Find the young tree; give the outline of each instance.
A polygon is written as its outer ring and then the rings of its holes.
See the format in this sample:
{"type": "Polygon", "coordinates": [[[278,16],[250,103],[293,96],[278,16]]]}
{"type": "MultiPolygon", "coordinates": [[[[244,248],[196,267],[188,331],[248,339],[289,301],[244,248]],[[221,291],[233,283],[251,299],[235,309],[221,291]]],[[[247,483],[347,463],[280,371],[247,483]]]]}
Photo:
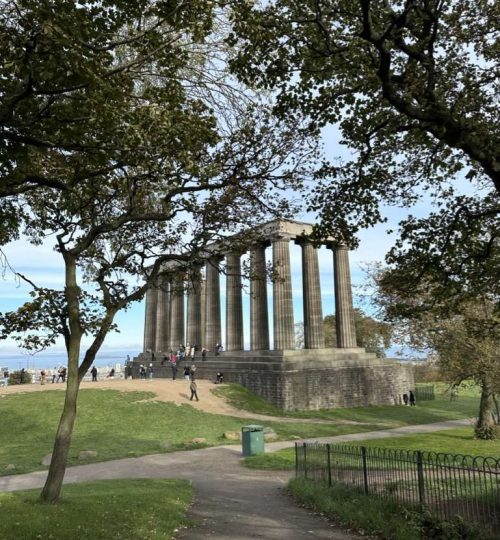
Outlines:
{"type": "Polygon", "coordinates": [[[330,124],[337,125],[352,157],[349,161],[325,165],[309,201],[311,209],[318,211],[322,218],[322,233],[338,235],[348,240],[360,229],[384,220],[382,205],[397,205],[409,208],[422,197],[429,197],[437,210],[427,218],[418,219],[411,216],[401,224],[400,243],[390,255],[390,262],[396,264],[423,262],[412,275],[440,286],[443,296],[458,292],[452,281],[460,280],[462,269],[467,272],[467,289],[472,294],[483,293],[492,285],[498,294],[498,285],[499,215],[500,176],[498,27],[499,5],[495,1],[408,0],[403,2],[374,0],[319,0],[312,2],[292,0],[233,3],[234,32],[229,41],[237,48],[231,65],[240,78],[258,87],[271,88],[277,93],[275,112],[283,117],[301,110],[309,115],[312,131],[330,124]],[[475,195],[462,196],[455,182],[460,178],[466,189],[475,195]]]}
{"type": "MultiPolygon", "coordinates": [[[[8,225],[3,240],[14,237],[20,224],[33,246],[52,237],[65,266],[64,291],[50,290],[34,286],[34,299],[15,312],[2,314],[2,337],[15,333],[28,347],[45,347],[62,335],[68,352],[68,379],[65,402],[57,433],[47,481],[41,499],[53,502],[59,499],[76,412],[79,385],[108,333],[113,329],[115,313],[141,298],[160,276],[186,272],[205,261],[208,245],[218,241],[222,250],[226,235],[240,232],[267,217],[286,215],[292,210],[285,190],[297,190],[308,173],[308,159],[315,154],[314,144],[305,137],[299,122],[275,123],[264,107],[256,108],[236,90],[233,101],[221,92],[218,112],[214,107],[214,92],[204,93],[208,85],[199,75],[211,26],[213,4],[142,1],[113,4],[115,10],[101,4],[77,4],[62,0],[58,2],[29,2],[1,5],[10,18],[5,39],[32,36],[36,43],[10,65],[14,75],[26,72],[26,86],[8,88],[2,95],[7,107],[6,142],[0,149],[6,153],[1,207],[23,218],[8,225]],[[92,340],[79,363],[83,334],[92,340]],[[67,48],[70,60],[63,58],[67,48]]],[[[215,86],[230,88],[230,80],[219,78],[215,86]]]]}
{"type": "Polygon", "coordinates": [[[412,278],[397,269],[379,270],[374,274],[376,284],[375,301],[385,318],[395,326],[395,340],[417,349],[437,352],[437,363],[442,374],[450,384],[458,384],[466,380],[473,380],[481,387],[481,399],[475,433],[478,438],[496,438],[495,420],[492,414],[496,394],[500,393],[500,319],[493,300],[485,296],[448,305],[435,298],[431,288],[413,283],[411,290],[407,282],[412,278]]]}
{"type": "Polygon", "coordinates": [[[473,380],[481,387],[481,397],[478,418],[475,428],[476,437],[482,439],[495,439],[498,435],[495,425],[497,421],[493,414],[495,397],[500,391],[500,319],[494,315],[491,303],[484,300],[466,303],[458,313],[446,319],[434,319],[426,328],[429,343],[439,355],[439,365],[447,380],[454,384],[458,384],[466,380],[473,380]]]}

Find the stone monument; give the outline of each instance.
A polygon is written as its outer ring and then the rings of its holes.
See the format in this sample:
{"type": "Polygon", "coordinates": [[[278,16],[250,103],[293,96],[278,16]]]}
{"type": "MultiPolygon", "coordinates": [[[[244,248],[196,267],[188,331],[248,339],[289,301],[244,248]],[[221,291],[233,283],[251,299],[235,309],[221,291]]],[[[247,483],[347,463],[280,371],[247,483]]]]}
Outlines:
{"type": "Polygon", "coordinates": [[[149,290],[146,296],[144,350],[134,361],[136,372],[140,363],[155,361],[155,376],[171,377],[167,353],[178,350],[180,344],[197,344],[196,362],[198,378],[214,379],[218,371],[224,372],[224,382],[236,382],[284,410],[303,410],[401,403],[402,395],[414,386],[412,369],[387,359],[381,359],[357,346],[351,288],[348,249],[332,239],[325,243],[333,253],[337,348],[325,348],[318,255],[318,248],[309,239],[313,225],[289,220],[276,220],[260,226],[256,232],[259,239],[250,249],[250,351],[244,351],[243,327],[241,252],[219,253],[215,247],[207,256],[204,281],[198,267],[188,276],[178,276],[170,281],[163,277],[157,287],[149,290]],[[293,240],[302,247],[302,262],[304,326],[304,348],[296,351],[289,244],[293,240]],[[221,342],[220,262],[226,257],[226,337],[225,352],[215,355],[216,345],[221,342]],[[273,282],[273,351],[270,346],[265,249],[272,248],[273,282]],[[200,353],[202,346],[209,350],[203,362],[200,353]],[[187,318],[184,313],[184,297],[187,293],[187,318]]]}

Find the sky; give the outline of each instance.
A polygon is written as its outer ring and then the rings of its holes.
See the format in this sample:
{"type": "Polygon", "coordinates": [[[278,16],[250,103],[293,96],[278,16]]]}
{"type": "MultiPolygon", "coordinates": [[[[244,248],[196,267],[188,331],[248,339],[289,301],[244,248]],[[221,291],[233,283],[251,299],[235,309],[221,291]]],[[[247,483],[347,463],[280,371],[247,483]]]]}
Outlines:
{"type": "MultiPolygon", "coordinates": [[[[40,287],[62,288],[64,280],[64,268],[61,256],[53,250],[54,239],[49,239],[40,246],[33,246],[22,239],[4,246],[3,250],[12,269],[26,276],[40,287]]],[[[359,305],[358,288],[367,280],[361,266],[382,260],[396,237],[386,233],[386,229],[395,229],[399,221],[406,217],[408,211],[395,208],[386,208],[384,212],[389,222],[359,233],[359,247],[350,253],[351,276],[355,303],[359,305]]],[[[133,304],[128,310],[118,313],[115,320],[119,330],[108,335],[101,351],[101,363],[109,363],[110,358],[124,358],[127,353],[133,357],[142,351],[142,345],[144,326],[144,301],[133,304]]],[[[30,288],[26,283],[16,278],[8,268],[0,278],[0,312],[15,310],[28,300],[30,288]]],[[[331,251],[322,247],[319,251],[320,274],[322,295],[323,316],[334,313],[333,275],[333,255],[331,251]]],[[[301,248],[290,242],[290,249],[295,322],[303,321],[302,308],[301,248]]],[[[333,127],[324,132],[325,153],[328,157],[339,156],[348,157],[346,150],[337,144],[338,134],[333,127]]],[[[15,357],[19,363],[19,355],[23,354],[13,340],[9,339],[0,342],[0,366],[15,357]]],[[[247,288],[243,296],[244,320],[244,338],[246,349],[249,344],[249,298],[247,288]]],[[[52,350],[38,355],[38,362],[43,362],[43,357],[49,362],[54,355],[60,357],[64,355],[64,348],[61,340],[52,350]]],[[[225,277],[221,275],[221,294],[223,341],[225,332],[225,277]]],[[[296,220],[314,223],[315,216],[304,212],[296,216],[296,220]]],[[[412,208],[411,212],[415,215],[428,213],[429,207],[423,202],[420,207],[412,208]]],[[[269,284],[268,296],[269,300],[269,315],[272,337],[272,290],[269,284]]],[[[87,337],[82,340],[84,346],[91,342],[87,337]]],[[[268,248],[266,255],[270,261],[272,251],[268,248]]]]}
{"type": "MultiPolygon", "coordinates": [[[[62,259],[47,242],[40,246],[32,246],[25,241],[20,240],[7,245],[4,250],[11,267],[35,282],[40,286],[58,288],[62,288],[64,277],[64,269],[62,259]]],[[[141,352],[144,327],[144,301],[135,303],[127,310],[117,314],[116,321],[119,331],[109,334],[103,346],[101,357],[113,357],[120,351],[122,358],[127,354],[134,356],[141,352]]],[[[355,303],[359,305],[358,289],[367,279],[362,269],[365,264],[383,260],[384,255],[391,245],[393,238],[385,233],[390,223],[361,232],[359,248],[350,252],[351,277],[355,296],[355,303]]],[[[4,312],[16,309],[29,299],[30,288],[26,283],[15,278],[11,272],[7,269],[0,280],[0,311],[4,312]]],[[[322,247],[319,251],[320,274],[323,310],[323,315],[334,314],[333,259],[332,251],[322,247]]],[[[290,242],[290,251],[295,323],[303,320],[302,303],[301,247],[290,242]]],[[[0,342],[0,366],[3,360],[20,354],[16,343],[10,339],[0,342]]],[[[249,345],[249,304],[248,287],[246,287],[243,296],[245,346],[249,345]]],[[[221,294],[223,341],[225,332],[225,276],[221,274],[221,294]]],[[[400,220],[405,214],[392,208],[390,220],[393,224],[400,220]]],[[[270,323],[272,336],[272,289],[270,284],[268,290],[270,323]]],[[[52,352],[60,356],[64,350],[62,342],[55,346],[52,352]]],[[[307,221],[313,217],[306,214],[297,216],[298,220],[307,221]]],[[[271,249],[267,248],[266,257],[271,260],[271,249]]],[[[50,357],[45,352],[37,357],[50,357]]],[[[89,340],[84,337],[83,344],[88,344],[89,340]]]]}

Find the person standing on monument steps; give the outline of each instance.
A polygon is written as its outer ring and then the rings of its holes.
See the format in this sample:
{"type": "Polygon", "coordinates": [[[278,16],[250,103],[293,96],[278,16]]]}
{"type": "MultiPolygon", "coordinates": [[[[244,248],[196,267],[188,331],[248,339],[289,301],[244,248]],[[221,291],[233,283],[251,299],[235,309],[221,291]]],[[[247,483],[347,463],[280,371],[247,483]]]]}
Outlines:
{"type": "Polygon", "coordinates": [[[197,385],[195,381],[193,379],[190,384],[191,395],[190,400],[193,400],[193,397],[195,397],[197,402],[199,400],[197,392],[197,385]]]}

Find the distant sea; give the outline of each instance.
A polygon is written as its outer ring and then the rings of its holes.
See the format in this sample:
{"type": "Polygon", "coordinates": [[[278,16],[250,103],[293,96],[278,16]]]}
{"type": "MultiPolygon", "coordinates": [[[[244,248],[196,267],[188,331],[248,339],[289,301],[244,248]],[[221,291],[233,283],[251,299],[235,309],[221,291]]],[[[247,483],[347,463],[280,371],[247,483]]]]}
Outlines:
{"type": "MultiPolygon", "coordinates": [[[[67,358],[63,350],[45,351],[33,355],[25,354],[20,351],[0,351],[0,367],[6,367],[10,370],[17,370],[22,368],[33,369],[52,368],[67,364],[67,358]]],[[[113,367],[118,363],[124,365],[128,354],[132,359],[142,351],[138,348],[134,348],[112,349],[111,348],[101,350],[96,357],[95,364],[98,367],[113,367]]]]}

